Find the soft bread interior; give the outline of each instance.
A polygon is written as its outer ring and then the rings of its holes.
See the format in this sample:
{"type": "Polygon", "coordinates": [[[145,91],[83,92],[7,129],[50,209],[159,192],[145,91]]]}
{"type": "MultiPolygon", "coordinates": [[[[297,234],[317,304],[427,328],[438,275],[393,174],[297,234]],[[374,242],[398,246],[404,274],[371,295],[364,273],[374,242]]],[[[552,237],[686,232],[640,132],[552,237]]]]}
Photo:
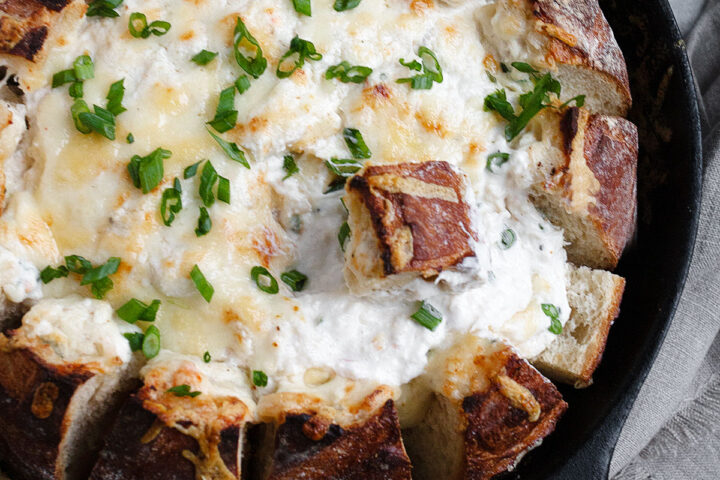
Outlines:
{"type": "Polygon", "coordinates": [[[578,388],[586,387],[592,383],[592,374],[599,363],[606,343],[610,327],[618,314],[625,283],[623,278],[605,271],[571,266],[569,269],[568,298],[572,311],[570,318],[560,335],[532,363],[545,375],[554,380],[571,384],[578,388]]]}

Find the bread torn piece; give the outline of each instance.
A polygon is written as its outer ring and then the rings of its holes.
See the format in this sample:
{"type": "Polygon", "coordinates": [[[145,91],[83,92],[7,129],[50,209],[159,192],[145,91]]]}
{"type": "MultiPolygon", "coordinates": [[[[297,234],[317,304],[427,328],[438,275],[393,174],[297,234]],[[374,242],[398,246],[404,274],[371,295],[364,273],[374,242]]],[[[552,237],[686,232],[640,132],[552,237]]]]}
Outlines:
{"type": "Polygon", "coordinates": [[[47,58],[47,53],[53,45],[66,43],[65,35],[70,35],[83,16],[87,8],[86,2],[82,0],[7,0],[0,3],[0,57],[11,72],[17,74],[24,90],[36,87],[43,81],[41,65],[47,58]]]}
{"type": "Polygon", "coordinates": [[[86,478],[99,446],[101,432],[126,393],[131,387],[138,364],[112,315],[112,309],[107,303],[88,299],[71,298],[60,300],[42,300],[24,316],[22,327],[0,336],[0,408],[0,458],[9,475],[16,480],[73,479],[86,478]]]}
{"type": "Polygon", "coordinates": [[[345,278],[352,291],[361,294],[375,290],[393,288],[416,278],[432,278],[443,270],[459,264],[463,259],[474,255],[473,244],[476,238],[470,217],[470,207],[466,201],[467,184],[464,178],[448,163],[441,160],[421,163],[409,163],[369,166],[350,179],[347,184],[345,202],[348,208],[351,239],[345,253],[345,278]]]}
{"type": "MultiPolygon", "coordinates": [[[[341,480],[411,480],[411,466],[403,445],[392,389],[380,386],[355,401],[334,403],[312,393],[284,392],[271,394],[262,398],[258,405],[259,414],[266,423],[260,426],[256,433],[259,445],[258,452],[254,461],[255,469],[250,478],[254,480],[288,480],[300,478],[320,480],[330,478],[341,480]]],[[[353,390],[349,382],[348,389],[353,390]]]]}
{"type": "Polygon", "coordinates": [[[504,343],[481,339],[473,335],[466,335],[448,350],[437,352],[431,357],[425,380],[434,395],[423,418],[419,423],[404,430],[403,435],[414,469],[413,478],[420,480],[442,479],[455,480],[467,479],[484,480],[513,468],[524,454],[536,446],[554,430],[556,423],[567,407],[556,387],[504,343]]]}
{"type": "Polygon", "coordinates": [[[627,70],[624,58],[612,31],[601,10],[597,0],[576,0],[571,5],[555,0],[500,0],[483,7],[484,13],[477,16],[483,41],[496,62],[526,62],[540,70],[548,70],[562,84],[562,101],[585,94],[587,107],[594,113],[625,116],[632,103],[627,70]]]}
{"type": "Polygon", "coordinates": [[[123,405],[89,478],[95,480],[106,479],[141,480],[173,478],[227,480],[241,478],[246,424],[253,419],[255,404],[252,400],[246,372],[236,367],[213,362],[206,364],[189,356],[163,351],[142,369],[144,385],[123,405]],[[182,389],[175,393],[168,390],[178,387],[182,389]],[[183,395],[182,386],[188,387],[183,395]]]}
{"type": "Polygon", "coordinates": [[[560,112],[546,111],[534,121],[532,128],[540,132],[541,142],[529,148],[529,156],[537,166],[538,180],[531,192],[531,198],[538,209],[555,225],[564,229],[568,259],[573,263],[601,269],[614,269],[634,232],[636,220],[636,207],[638,139],[636,127],[626,119],[591,114],[585,109],[572,107],[560,112]]]}
{"type": "Polygon", "coordinates": [[[602,270],[595,270],[585,267],[570,266],[568,273],[568,300],[572,310],[568,322],[564,325],[562,333],[537,357],[532,360],[533,365],[553,380],[573,385],[577,388],[583,388],[592,384],[592,375],[601,360],[607,340],[610,328],[619,313],[625,282],[623,278],[602,270]]]}

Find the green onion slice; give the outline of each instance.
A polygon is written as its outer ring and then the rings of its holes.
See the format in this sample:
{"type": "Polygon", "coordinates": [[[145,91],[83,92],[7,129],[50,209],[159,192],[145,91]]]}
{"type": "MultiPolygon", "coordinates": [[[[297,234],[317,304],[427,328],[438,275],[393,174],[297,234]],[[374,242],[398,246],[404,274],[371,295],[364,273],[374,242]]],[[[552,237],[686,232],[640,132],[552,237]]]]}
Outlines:
{"type": "Polygon", "coordinates": [[[214,204],[215,200],[213,189],[216,182],[217,182],[218,176],[217,172],[211,162],[208,160],[203,167],[200,179],[199,194],[205,206],[210,207],[214,204]]]}
{"type": "Polygon", "coordinates": [[[176,216],[183,208],[180,184],[179,179],[175,178],[174,186],[164,190],[161,201],[160,211],[163,222],[166,226],[171,226],[176,216]]]}
{"type": "Polygon", "coordinates": [[[240,17],[238,17],[236,26],[234,32],[234,52],[237,63],[246,73],[257,79],[265,70],[267,66],[267,59],[264,58],[262,50],[258,42],[250,33],[240,17]],[[245,55],[253,50],[255,56],[245,55]]]}
{"type": "Polygon", "coordinates": [[[171,393],[177,397],[188,397],[195,398],[202,393],[198,391],[191,391],[190,385],[185,384],[175,386],[167,390],[166,393],[171,393]]]}
{"type": "Polygon", "coordinates": [[[367,159],[371,157],[371,153],[365,142],[361,133],[358,129],[352,128],[344,128],[343,133],[344,139],[354,159],[367,159]]]}
{"type": "Polygon", "coordinates": [[[223,202],[230,205],[230,180],[224,177],[220,176],[218,178],[218,183],[217,196],[218,200],[223,202]]]}
{"type": "Polygon", "coordinates": [[[110,18],[114,18],[119,16],[119,13],[114,10],[116,8],[124,1],[122,0],[94,0],[88,7],[85,15],[89,17],[94,16],[110,18]]]}
{"type": "Polygon", "coordinates": [[[142,333],[125,333],[123,336],[128,340],[131,351],[135,352],[136,351],[141,350],[145,335],[142,333]]]}
{"type": "Polygon", "coordinates": [[[198,65],[202,66],[206,65],[214,59],[218,54],[217,52],[214,52],[203,49],[197,54],[192,57],[191,60],[198,65]]]}
{"type": "Polygon", "coordinates": [[[230,159],[239,163],[240,163],[247,168],[250,169],[250,165],[247,160],[244,152],[234,143],[228,142],[219,137],[208,130],[210,134],[215,140],[230,159]]]}
{"type": "Polygon", "coordinates": [[[279,290],[278,284],[276,280],[265,267],[260,266],[256,266],[251,269],[251,277],[259,289],[268,294],[277,294],[279,290]]]}
{"type": "Polygon", "coordinates": [[[510,157],[510,153],[500,152],[496,152],[488,155],[486,165],[486,169],[490,172],[494,172],[498,168],[499,168],[508,161],[510,157]]]}
{"type": "Polygon", "coordinates": [[[321,60],[323,56],[317,52],[313,43],[295,36],[290,43],[290,49],[281,57],[276,70],[276,74],[278,78],[288,78],[298,69],[303,67],[306,59],[317,61],[321,60]],[[285,61],[295,56],[298,57],[294,60],[292,68],[288,69],[285,61]]]}
{"type": "Polygon", "coordinates": [[[299,169],[297,165],[293,156],[291,155],[287,155],[283,157],[283,168],[287,174],[283,177],[283,181],[290,177],[294,174],[299,172],[299,169]]]}
{"type": "Polygon", "coordinates": [[[125,90],[124,83],[124,79],[121,79],[110,86],[107,96],[107,110],[115,116],[116,116],[127,110],[122,105],[122,101],[124,96],[125,90]]]}
{"type": "Polygon", "coordinates": [[[340,12],[356,8],[361,2],[361,0],[335,0],[333,7],[335,11],[340,12]]]}
{"type": "Polygon", "coordinates": [[[428,302],[423,300],[418,309],[411,317],[411,318],[424,327],[432,331],[434,331],[441,322],[442,320],[442,314],[428,302]]]}
{"type": "Polygon", "coordinates": [[[247,75],[240,75],[236,80],[234,84],[239,94],[242,94],[250,88],[250,81],[247,75]]]}
{"type": "Polygon", "coordinates": [[[155,357],[159,353],[161,346],[160,331],[155,325],[151,325],[145,332],[145,335],[142,344],[142,351],[146,358],[150,359],[155,357]]]}
{"type": "Polygon", "coordinates": [[[259,387],[263,387],[267,386],[268,381],[268,377],[267,376],[263,371],[257,370],[253,370],[252,373],[252,380],[254,385],[259,387]]]}
{"type": "Polygon", "coordinates": [[[94,78],[94,65],[92,59],[87,55],[82,55],[77,57],[73,63],[73,69],[75,74],[76,80],[81,81],[94,78]]]}
{"type": "Polygon", "coordinates": [[[127,143],[130,144],[134,143],[135,139],[134,140],[134,136],[132,133],[128,133],[127,137],[126,138],[127,143]]]}
{"type": "Polygon", "coordinates": [[[199,165],[202,163],[202,159],[194,164],[191,165],[185,168],[183,176],[185,180],[193,177],[196,175],[199,165]]]}
{"type": "Polygon", "coordinates": [[[204,355],[203,356],[203,361],[206,363],[210,363],[212,359],[211,354],[210,355],[209,351],[205,351],[204,355]]]}
{"type": "Polygon", "coordinates": [[[43,283],[46,284],[57,278],[63,278],[69,276],[69,271],[66,267],[61,265],[57,268],[55,268],[48,266],[40,272],[40,278],[43,283]]]}
{"type": "Polygon", "coordinates": [[[133,156],[128,166],[128,170],[131,178],[136,188],[141,188],[142,192],[147,194],[159,185],[164,175],[164,160],[171,157],[172,153],[168,150],[162,148],[158,148],[145,157],[141,157],[137,155],[133,156]]]}
{"type": "Polygon", "coordinates": [[[512,229],[508,228],[502,232],[501,237],[501,245],[504,250],[509,249],[515,243],[516,239],[516,234],[512,229]]]}
{"type": "Polygon", "coordinates": [[[338,235],[338,240],[340,245],[343,252],[345,251],[345,244],[347,240],[351,235],[351,231],[348,223],[344,222],[341,226],[338,235]]]}
{"type": "Polygon", "coordinates": [[[546,316],[550,318],[551,324],[548,330],[552,333],[558,335],[562,333],[563,328],[561,323],[559,319],[560,313],[559,308],[552,304],[541,303],[541,308],[543,312],[546,316]]]}
{"type": "Polygon", "coordinates": [[[311,0],[292,0],[294,8],[297,12],[303,15],[311,16],[311,0]]]}
{"type": "MultiPolygon", "coordinates": [[[[350,177],[362,168],[362,164],[356,160],[350,159],[341,159],[333,158],[330,160],[326,160],[325,163],[326,167],[333,173],[344,179],[350,177]]],[[[342,187],[343,183],[340,188],[342,187]]]]}
{"type": "Polygon", "coordinates": [[[208,212],[206,208],[201,206],[199,209],[200,211],[200,215],[198,219],[198,225],[195,230],[196,236],[200,237],[205,235],[210,232],[212,226],[212,222],[209,216],[208,212]]]}
{"type": "Polygon", "coordinates": [[[196,263],[191,271],[190,275],[197,289],[206,302],[210,303],[214,293],[214,289],[210,283],[208,282],[196,263]]]}
{"type": "Polygon", "coordinates": [[[281,279],[284,283],[288,285],[292,291],[300,291],[303,289],[308,278],[306,275],[296,270],[291,270],[281,274],[281,279]]]}
{"type": "Polygon", "coordinates": [[[155,321],[157,313],[161,304],[161,300],[153,300],[150,305],[148,305],[139,300],[133,298],[120,307],[116,312],[119,318],[129,323],[135,323],[138,321],[144,321],[151,322],[155,321]]]}
{"type": "Polygon", "coordinates": [[[351,66],[349,62],[343,60],[341,63],[329,67],[324,77],[329,80],[335,78],[339,79],[342,83],[354,83],[358,84],[363,83],[372,72],[371,68],[363,66],[351,66]]]}
{"type": "Polygon", "coordinates": [[[216,131],[223,133],[233,128],[237,122],[238,111],[234,109],[235,87],[231,86],[223,90],[220,95],[214,119],[208,122],[216,131]]]}

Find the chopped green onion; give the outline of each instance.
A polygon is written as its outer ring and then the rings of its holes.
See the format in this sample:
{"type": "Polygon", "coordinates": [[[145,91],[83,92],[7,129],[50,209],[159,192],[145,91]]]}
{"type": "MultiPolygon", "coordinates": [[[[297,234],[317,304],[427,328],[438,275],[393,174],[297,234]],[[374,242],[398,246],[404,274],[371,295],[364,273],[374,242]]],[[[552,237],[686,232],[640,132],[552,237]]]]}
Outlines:
{"type": "MultiPolygon", "coordinates": [[[[434,83],[442,83],[443,79],[442,69],[436,55],[428,48],[424,46],[420,46],[417,54],[422,63],[422,73],[411,77],[401,78],[396,81],[398,83],[410,83],[411,89],[430,89],[434,83]]],[[[419,62],[415,61],[407,63],[401,58],[400,63],[412,70],[419,71],[418,67],[419,62]]]]}
{"type": "Polygon", "coordinates": [[[163,223],[167,226],[171,226],[175,218],[176,214],[180,212],[183,208],[180,184],[178,179],[175,178],[174,186],[164,190],[161,200],[160,212],[163,223]]]}
{"type": "Polygon", "coordinates": [[[216,182],[217,182],[218,176],[217,172],[209,160],[204,165],[202,170],[199,189],[199,194],[205,206],[210,207],[214,204],[215,200],[213,189],[216,182]]]}
{"type": "Polygon", "coordinates": [[[235,87],[231,86],[223,90],[220,95],[219,100],[214,119],[208,122],[215,130],[221,133],[225,132],[233,128],[237,120],[238,112],[234,107],[235,87]]]}
{"type": "Polygon", "coordinates": [[[117,272],[121,259],[117,257],[111,257],[105,264],[92,268],[85,273],[81,281],[81,285],[91,284],[109,276],[117,272]]]}
{"type": "Polygon", "coordinates": [[[142,351],[146,358],[150,359],[155,357],[159,353],[161,346],[160,331],[155,325],[151,325],[145,332],[145,336],[142,343],[142,351]]]}
{"type": "Polygon", "coordinates": [[[106,98],[107,98],[108,102],[106,107],[109,112],[116,116],[127,110],[122,106],[122,102],[124,95],[125,91],[124,82],[124,78],[110,85],[109,91],[106,98]]]}
{"type": "Polygon", "coordinates": [[[136,188],[141,188],[142,192],[146,194],[158,186],[162,179],[164,174],[164,169],[163,160],[169,158],[173,154],[169,151],[162,148],[158,148],[145,157],[141,157],[138,155],[133,156],[128,166],[128,170],[132,180],[136,188]]]}
{"type": "Polygon", "coordinates": [[[569,104],[574,102],[578,108],[584,107],[586,95],[579,95],[570,99],[564,103],[559,107],[561,109],[565,107],[569,106],[569,104]]]}
{"type": "Polygon", "coordinates": [[[348,10],[353,9],[358,6],[361,2],[361,0],[335,0],[333,7],[335,11],[340,12],[348,10]]]}
{"type": "Polygon", "coordinates": [[[190,386],[186,384],[175,386],[167,390],[166,393],[171,393],[177,397],[188,397],[195,398],[202,393],[198,391],[191,391],[190,386]]]}
{"type": "Polygon", "coordinates": [[[106,293],[112,289],[114,285],[112,280],[106,277],[99,280],[91,284],[91,292],[95,298],[99,299],[103,299],[106,293]]]}
{"type": "Polygon", "coordinates": [[[500,64],[501,70],[503,73],[507,73],[509,72],[509,68],[505,63],[501,62],[500,64]]]}
{"type": "Polygon", "coordinates": [[[142,333],[126,333],[122,335],[128,340],[131,351],[135,352],[136,351],[141,350],[145,335],[142,333]]]}
{"type": "Polygon", "coordinates": [[[267,66],[267,59],[264,58],[262,50],[256,39],[252,36],[239,16],[238,16],[233,39],[235,57],[238,64],[246,73],[257,79],[265,70],[267,66]],[[246,56],[243,51],[251,51],[254,47],[254,57],[246,56]]]}
{"type": "Polygon", "coordinates": [[[88,126],[84,124],[80,118],[81,114],[90,112],[89,108],[86,102],[78,97],[75,101],[71,107],[71,114],[77,130],[84,134],[88,134],[92,132],[92,129],[88,126]]]}
{"type": "Polygon", "coordinates": [[[548,330],[552,333],[558,335],[562,333],[563,328],[561,323],[559,319],[560,313],[559,308],[552,304],[542,304],[541,307],[543,312],[546,316],[550,318],[551,324],[548,330]]]}
{"type": "Polygon", "coordinates": [[[119,16],[119,13],[114,10],[116,8],[121,4],[123,0],[94,0],[88,7],[86,14],[87,17],[94,16],[110,18],[114,18],[119,16]]]}
{"type": "Polygon", "coordinates": [[[418,71],[422,71],[422,64],[417,60],[407,61],[403,58],[400,58],[399,61],[400,64],[412,70],[418,71]]]}
{"type": "Polygon", "coordinates": [[[251,85],[249,79],[247,75],[240,75],[236,80],[234,84],[236,89],[237,89],[238,93],[242,94],[249,89],[251,85]]]}
{"type": "Polygon", "coordinates": [[[370,149],[367,146],[360,131],[353,128],[344,128],[343,134],[346,144],[350,150],[354,159],[367,159],[371,157],[370,149]]]}
{"type": "Polygon", "coordinates": [[[94,78],[94,65],[92,59],[87,55],[82,55],[77,57],[73,63],[73,68],[75,75],[77,81],[82,81],[94,78]]]}
{"type": "Polygon", "coordinates": [[[441,322],[442,320],[442,314],[434,307],[426,301],[422,301],[420,304],[419,309],[410,317],[424,327],[432,331],[434,331],[441,322]]]}
{"type": "Polygon", "coordinates": [[[206,279],[202,272],[200,270],[198,265],[196,264],[191,271],[190,275],[197,289],[206,302],[210,303],[214,293],[214,289],[210,283],[206,279]]]}
{"type": "Polygon", "coordinates": [[[349,62],[343,61],[336,65],[329,67],[325,74],[325,78],[328,79],[338,78],[342,83],[355,83],[359,84],[364,82],[367,77],[374,71],[371,68],[363,66],[351,66],[349,62]]]}
{"type": "Polygon", "coordinates": [[[493,75],[488,71],[486,71],[486,74],[489,80],[493,83],[497,83],[497,80],[495,76],[493,75]]]}
{"type": "Polygon", "coordinates": [[[298,69],[303,67],[306,59],[317,61],[321,60],[323,56],[317,52],[313,43],[309,41],[300,38],[296,35],[292,40],[290,44],[290,49],[281,57],[276,70],[276,74],[278,78],[288,78],[298,69]],[[285,60],[297,54],[297,58],[293,63],[293,67],[289,70],[283,69],[285,60]]]}
{"type": "Polygon", "coordinates": [[[251,269],[251,277],[259,289],[268,294],[276,294],[279,290],[278,284],[276,280],[265,267],[260,266],[256,266],[251,269]]]}
{"type": "Polygon", "coordinates": [[[493,172],[507,162],[510,158],[510,154],[505,152],[496,152],[488,155],[486,164],[486,168],[489,172],[493,172]]]}
{"type": "Polygon", "coordinates": [[[206,363],[210,363],[212,359],[211,354],[207,351],[206,350],[203,356],[203,361],[206,363]]]}
{"type": "Polygon", "coordinates": [[[297,12],[303,15],[311,16],[311,0],[292,0],[294,8],[297,12]]]}
{"type": "Polygon", "coordinates": [[[516,69],[521,72],[530,74],[539,73],[539,72],[530,65],[528,63],[520,62],[512,62],[511,65],[516,69]]]}
{"type": "Polygon", "coordinates": [[[210,134],[216,141],[230,159],[240,163],[247,168],[250,169],[250,166],[245,156],[245,153],[234,143],[228,142],[219,137],[208,130],[210,134]]]}
{"type": "Polygon", "coordinates": [[[144,321],[151,322],[155,321],[157,313],[161,303],[161,300],[153,300],[150,305],[148,305],[134,298],[127,302],[121,307],[116,312],[119,318],[129,323],[135,323],[138,321],[144,321]]]}
{"type": "Polygon", "coordinates": [[[73,273],[84,274],[92,268],[91,262],[90,262],[83,257],[78,255],[71,255],[65,257],[66,266],[69,271],[73,273]]]}
{"type": "Polygon", "coordinates": [[[507,100],[505,89],[500,89],[485,97],[484,102],[484,111],[494,111],[501,115],[505,120],[512,121],[515,119],[515,113],[513,107],[507,100]]]}
{"type": "Polygon", "coordinates": [[[199,166],[202,162],[202,160],[185,168],[183,176],[185,180],[191,178],[195,176],[199,166]]]}
{"type": "Polygon", "coordinates": [[[191,60],[198,65],[202,66],[206,65],[214,59],[218,54],[217,52],[214,52],[203,49],[202,51],[192,57],[191,60]]]}
{"type": "Polygon", "coordinates": [[[322,193],[327,194],[344,189],[345,184],[346,182],[346,178],[344,177],[338,177],[330,183],[328,187],[328,188],[322,193]]]}
{"type": "Polygon", "coordinates": [[[196,236],[200,237],[206,235],[211,230],[212,226],[212,222],[209,216],[208,212],[206,208],[201,206],[200,208],[200,215],[198,219],[198,225],[195,230],[196,236]]]}
{"type": "Polygon", "coordinates": [[[148,38],[151,34],[157,36],[165,35],[172,26],[169,22],[159,20],[151,22],[149,25],[147,22],[147,18],[145,14],[138,12],[132,12],[129,18],[128,28],[131,35],[136,38],[148,38]]]}
{"type": "Polygon", "coordinates": [[[127,137],[126,138],[127,143],[130,144],[134,143],[135,139],[134,140],[134,136],[132,133],[128,133],[127,137]]]}
{"type": "Polygon", "coordinates": [[[228,204],[230,204],[230,180],[224,177],[220,176],[218,178],[218,183],[217,196],[218,200],[228,204]]]}
{"type": "Polygon", "coordinates": [[[283,168],[287,174],[283,177],[283,181],[290,177],[294,174],[299,172],[299,169],[292,155],[287,155],[283,157],[283,168]]]}
{"type": "Polygon", "coordinates": [[[76,77],[74,69],[68,69],[57,72],[53,75],[52,80],[52,88],[56,88],[68,83],[74,82],[78,81],[76,77]]]}
{"type": "MultiPolygon", "coordinates": [[[[115,125],[114,116],[104,108],[94,105],[94,113],[90,113],[89,111],[80,111],[77,115],[78,120],[86,127],[93,131],[94,131],[111,140],[115,140],[115,125]]],[[[77,99],[76,103],[81,100],[77,99]]],[[[83,134],[83,131],[79,129],[83,134]]]]}
{"type": "Polygon", "coordinates": [[[75,81],[70,85],[69,90],[69,95],[73,98],[82,98],[84,94],[84,90],[83,83],[79,81],[75,81]]]}
{"type": "Polygon", "coordinates": [[[516,235],[513,230],[508,228],[502,232],[501,237],[501,245],[503,249],[508,249],[515,243],[516,239],[516,235]]]}
{"type": "Polygon", "coordinates": [[[285,283],[294,291],[300,291],[303,289],[308,277],[300,272],[296,270],[290,270],[292,271],[285,272],[281,274],[281,280],[285,283]]]}
{"type": "Polygon", "coordinates": [[[343,252],[345,251],[345,244],[347,240],[351,235],[351,231],[348,223],[344,222],[341,227],[338,234],[338,240],[340,245],[343,252]]]}
{"type": "Polygon", "coordinates": [[[341,159],[333,158],[330,160],[326,160],[325,163],[326,167],[333,173],[343,178],[349,178],[362,168],[362,164],[356,160],[350,159],[341,159]]]}
{"type": "Polygon", "coordinates": [[[252,373],[252,380],[254,385],[259,387],[263,387],[267,386],[268,380],[268,378],[266,374],[262,371],[257,370],[253,370],[252,373]]]}
{"type": "Polygon", "coordinates": [[[69,271],[66,267],[61,265],[57,268],[55,268],[48,266],[40,272],[40,278],[45,285],[55,279],[59,278],[68,277],[69,271]]]}

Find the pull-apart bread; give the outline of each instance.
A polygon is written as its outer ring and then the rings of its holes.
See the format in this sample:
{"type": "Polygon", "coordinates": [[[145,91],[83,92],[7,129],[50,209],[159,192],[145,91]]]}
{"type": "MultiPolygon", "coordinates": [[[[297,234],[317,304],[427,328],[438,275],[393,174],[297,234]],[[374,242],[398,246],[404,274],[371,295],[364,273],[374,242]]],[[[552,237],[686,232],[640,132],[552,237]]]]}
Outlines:
{"type": "Polygon", "coordinates": [[[488,479],[514,468],[527,451],[540,445],[569,407],[552,381],[590,389],[621,302],[626,280],[613,273],[633,235],[636,217],[637,128],[624,117],[632,104],[624,59],[596,0],[504,0],[342,1],[0,0],[0,469],[14,480],[75,480],[488,479]]]}

